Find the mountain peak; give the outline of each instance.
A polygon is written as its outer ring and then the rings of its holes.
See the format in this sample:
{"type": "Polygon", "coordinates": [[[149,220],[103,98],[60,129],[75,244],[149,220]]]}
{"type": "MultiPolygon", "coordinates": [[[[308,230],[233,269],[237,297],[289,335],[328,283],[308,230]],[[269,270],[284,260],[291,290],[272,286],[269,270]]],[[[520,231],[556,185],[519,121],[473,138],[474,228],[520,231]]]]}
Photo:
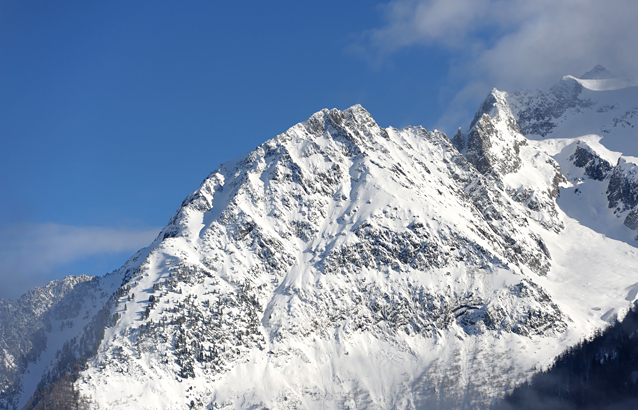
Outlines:
{"type": "Polygon", "coordinates": [[[568,75],[549,91],[504,92],[493,89],[482,103],[467,133],[459,129],[451,142],[445,134],[420,127],[384,128],[358,103],[344,110],[323,109],[240,158],[220,165],[185,201],[151,246],[141,250],[120,269],[102,278],[72,278],[31,293],[16,303],[0,303],[0,408],[34,408],[71,381],[76,391],[105,408],[343,408],[483,408],[513,385],[531,376],[530,366],[546,366],[554,356],[619,314],[636,298],[635,272],[638,252],[588,228],[558,206],[559,188],[562,204],[582,207],[591,191],[610,220],[632,234],[638,228],[637,165],[619,160],[597,143],[601,136],[586,135],[589,146],[564,138],[545,141],[540,136],[568,136],[575,122],[581,118],[602,115],[630,131],[632,114],[614,100],[596,104],[582,86],[619,80],[581,80],[568,75]]]}
{"type": "Polygon", "coordinates": [[[580,79],[609,79],[616,78],[616,76],[605,68],[604,66],[600,65],[596,65],[595,67],[581,76],[580,75],[580,79]]]}

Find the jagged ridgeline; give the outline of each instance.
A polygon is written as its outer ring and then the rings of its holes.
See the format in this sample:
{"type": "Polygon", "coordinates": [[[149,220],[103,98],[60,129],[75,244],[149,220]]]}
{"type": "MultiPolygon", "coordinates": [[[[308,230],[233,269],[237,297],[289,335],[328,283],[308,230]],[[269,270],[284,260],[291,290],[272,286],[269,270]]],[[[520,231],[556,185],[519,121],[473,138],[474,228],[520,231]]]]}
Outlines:
{"type": "MultiPolygon", "coordinates": [[[[1,407],[33,407],[63,391],[85,404],[89,400],[106,408],[457,408],[482,408],[527,377],[533,364],[548,364],[555,354],[601,324],[603,319],[622,312],[638,255],[567,218],[556,203],[561,188],[570,185],[554,155],[521,135],[520,109],[505,92],[492,91],[468,131],[459,133],[451,140],[443,133],[418,127],[380,128],[367,111],[358,105],[344,110],[323,110],[237,160],[223,164],[189,195],[154,242],[117,270],[101,278],[67,279],[68,291],[60,293],[26,325],[20,309],[33,309],[34,304],[8,307],[1,334],[20,334],[22,347],[0,350],[4,362],[1,407]],[[614,271],[601,278],[601,255],[614,259],[614,271]],[[576,246],[583,237],[596,246],[591,249],[576,246]],[[577,276],[593,286],[581,291],[577,276]],[[603,293],[594,289],[611,281],[603,293]]],[[[575,149],[568,162],[598,183],[610,180],[617,167],[588,143],[575,149]]],[[[625,194],[616,202],[623,215],[633,210],[625,194]]],[[[587,106],[568,103],[561,115],[587,106]]]]}

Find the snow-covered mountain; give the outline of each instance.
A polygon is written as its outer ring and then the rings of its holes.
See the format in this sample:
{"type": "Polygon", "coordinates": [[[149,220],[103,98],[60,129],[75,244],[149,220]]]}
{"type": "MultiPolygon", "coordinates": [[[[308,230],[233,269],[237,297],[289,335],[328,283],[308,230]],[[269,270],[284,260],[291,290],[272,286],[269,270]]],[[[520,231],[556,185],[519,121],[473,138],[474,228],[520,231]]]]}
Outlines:
{"type": "Polygon", "coordinates": [[[485,113],[493,117],[514,119],[515,124],[535,148],[550,155],[559,162],[563,173],[569,182],[559,199],[558,203],[562,210],[581,223],[609,237],[636,245],[638,222],[638,100],[638,79],[616,78],[602,66],[597,66],[580,79],[567,75],[546,93],[539,91],[519,91],[509,94],[494,90],[482,105],[473,124],[485,113]]]}
{"type": "Polygon", "coordinates": [[[380,128],[362,106],[321,111],[243,157],[219,166],[184,203],[153,243],[133,256],[122,268],[101,278],[70,278],[31,292],[17,302],[4,301],[0,334],[1,406],[12,408],[35,404],[66,369],[73,369],[78,390],[103,408],[406,408],[482,408],[567,348],[624,313],[638,295],[638,160],[638,139],[633,125],[638,108],[637,88],[617,87],[632,81],[614,78],[602,67],[598,67],[580,78],[566,76],[548,92],[528,91],[509,93],[493,90],[483,103],[470,127],[452,137],[420,127],[380,128]]]}

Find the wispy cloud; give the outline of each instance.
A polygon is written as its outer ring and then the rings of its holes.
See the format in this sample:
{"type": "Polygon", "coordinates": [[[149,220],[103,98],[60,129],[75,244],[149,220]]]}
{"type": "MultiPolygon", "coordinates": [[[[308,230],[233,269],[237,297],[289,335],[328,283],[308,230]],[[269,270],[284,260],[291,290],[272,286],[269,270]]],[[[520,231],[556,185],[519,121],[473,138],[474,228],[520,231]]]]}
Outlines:
{"type": "MultiPolygon", "coordinates": [[[[47,224],[23,224],[0,230],[0,282],[3,288],[0,292],[0,297],[17,297],[16,292],[21,292],[36,284],[40,285],[51,279],[52,274],[68,265],[83,259],[127,252],[132,253],[145,246],[149,245],[159,232],[160,228],[151,228],[138,230],[127,228],[120,229],[90,226],[72,226],[49,223],[47,224]]],[[[86,272],[92,274],[102,274],[107,272],[86,272]]]]}
{"type": "Polygon", "coordinates": [[[355,48],[376,63],[390,60],[395,52],[412,47],[442,47],[452,52],[455,56],[450,67],[450,77],[462,78],[466,83],[461,95],[457,96],[457,103],[482,89],[484,93],[494,86],[507,90],[548,86],[567,74],[579,75],[600,63],[618,75],[635,75],[638,71],[638,25],[634,22],[638,12],[638,2],[631,0],[611,0],[603,2],[596,0],[394,0],[382,6],[385,25],[363,32],[355,48]]]}

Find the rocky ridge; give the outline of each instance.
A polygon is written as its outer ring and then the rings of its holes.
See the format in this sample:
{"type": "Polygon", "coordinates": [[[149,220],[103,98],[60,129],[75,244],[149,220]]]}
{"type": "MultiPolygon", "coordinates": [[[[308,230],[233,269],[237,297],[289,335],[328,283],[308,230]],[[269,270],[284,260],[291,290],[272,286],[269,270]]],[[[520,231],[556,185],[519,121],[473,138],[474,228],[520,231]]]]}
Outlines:
{"type": "Polygon", "coordinates": [[[70,276],[60,281],[53,281],[44,287],[32,289],[16,301],[0,299],[0,349],[3,353],[0,363],[0,403],[5,407],[11,408],[18,405],[17,399],[23,389],[22,376],[31,363],[39,361],[45,350],[56,342],[50,340],[55,332],[77,333],[85,322],[95,313],[94,309],[101,302],[100,296],[95,294],[96,283],[100,281],[95,277],[84,276],[70,276]]]}
{"type": "MultiPolygon", "coordinates": [[[[528,139],[545,140],[545,144],[532,143],[531,153],[539,150],[551,156],[548,161],[556,170],[549,194],[532,200],[532,208],[544,205],[550,212],[558,195],[560,184],[579,185],[585,178],[602,182],[608,199],[608,207],[626,227],[634,231],[638,228],[638,209],[635,204],[638,193],[636,174],[637,159],[612,152],[597,143],[605,136],[616,145],[619,141],[611,139],[618,138],[632,152],[631,144],[638,136],[634,130],[637,109],[635,87],[623,91],[593,92],[585,88],[576,77],[566,76],[547,92],[526,90],[509,93],[493,90],[480,106],[466,136],[459,131],[453,139],[456,146],[481,171],[496,169],[501,176],[515,173],[520,167],[520,163],[512,159],[520,156],[521,147],[528,145],[528,139]],[[589,130],[580,137],[566,139],[561,148],[563,152],[548,147],[555,138],[571,137],[575,134],[572,125],[576,122],[585,123],[589,130]],[[571,179],[567,182],[560,167],[567,169],[577,168],[584,171],[572,172],[571,179]],[[513,136],[517,138],[506,138],[507,144],[498,134],[513,136]],[[592,141],[592,134],[601,135],[592,141]],[[499,158],[505,159],[504,164],[499,164],[499,158]],[[486,140],[484,135],[494,135],[486,140]]],[[[582,79],[613,79],[614,75],[601,66],[597,67],[581,76],[582,79]]],[[[510,187],[508,191],[512,192],[517,187],[510,187]]],[[[532,174],[525,170],[526,175],[532,174]]]]}

